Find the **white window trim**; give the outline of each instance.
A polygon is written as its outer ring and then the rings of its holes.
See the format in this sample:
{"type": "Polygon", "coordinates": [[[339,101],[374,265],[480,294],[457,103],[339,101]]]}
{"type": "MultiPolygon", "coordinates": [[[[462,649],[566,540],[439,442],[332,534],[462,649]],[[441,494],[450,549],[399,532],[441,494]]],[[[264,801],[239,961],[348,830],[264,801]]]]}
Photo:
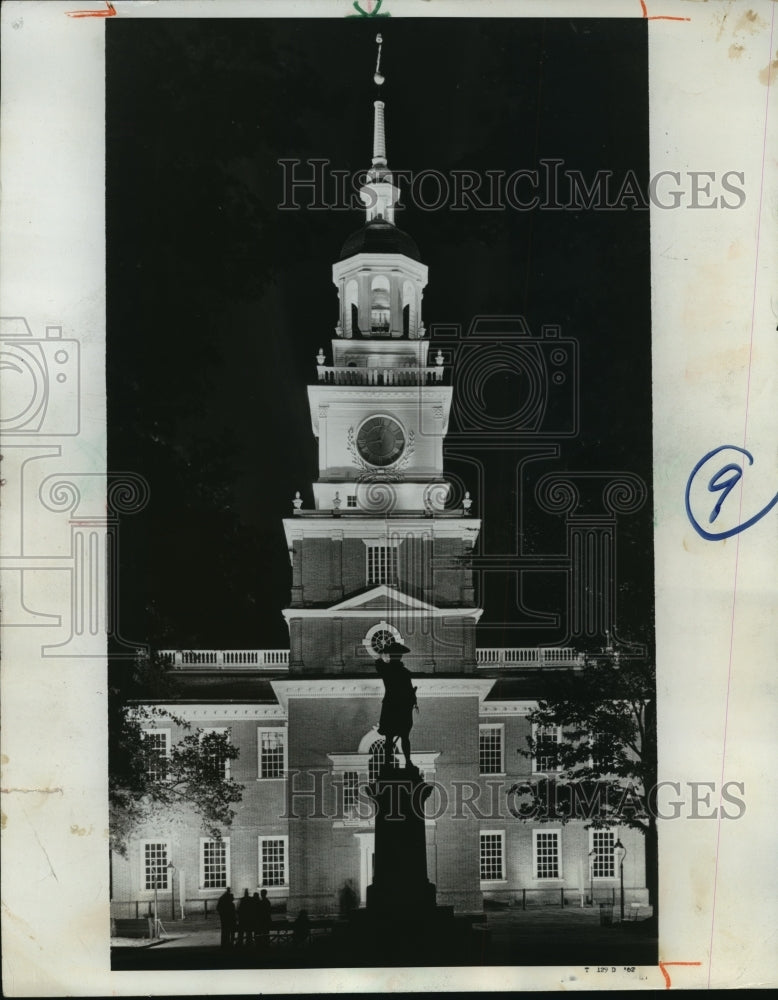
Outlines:
{"type": "Polygon", "coordinates": [[[552,883],[563,881],[564,877],[562,846],[562,833],[561,828],[541,828],[532,830],[532,877],[535,882],[543,885],[554,884],[552,883]],[[558,870],[557,875],[553,876],[541,876],[537,874],[538,868],[538,856],[537,841],[540,834],[546,835],[555,834],[557,839],[557,848],[558,870]]]}
{"type": "Polygon", "coordinates": [[[286,726],[262,726],[257,729],[257,781],[281,781],[286,780],[287,772],[288,730],[286,726]],[[262,734],[266,732],[281,733],[283,740],[283,752],[282,773],[277,776],[264,776],[262,773],[262,734]]]}
{"type": "Polygon", "coordinates": [[[231,883],[231,858],[230,837],[223,837],[221,842],[225,844],[225,887],[204,887],[205,873],[204,845],[208,843],[215,843],[215,838],[201,837],[199,841],[199,876],[198,891],[202,894],[212,893],[217,894],[221,894],[231,883]]]}
{"type": "Polygon", "coordinates": [[[401,633],[392,625],[385,621],[381,621],[371,627],[366,634],[362,642],[370,656],[374,659],[378,659],[379,654],[373,649],[371,642],[372,638],[377,632],[385,630],[393,634],[397,642],[402,643],[403,639],[401,633]]]}
{"type": "Polygon", "coordinates": [[[171,754],[172,740],[172,731],[170,728],[144,727],[142,731],[145,740],[146,735],[150,734],[157,735],[163,735],[165,738],[165,748],[163,756],[165,759],[169,759],[171,754]]]}
{"type": "Polygon", "coordinates": [[[365,577],[366,585],[370,587],[377,586],[397,586],[399,582],[400,574],[399,552],[401,539],[394,537],[385,537],[377,539],[362,539],[365,546],[365,577]],[[384,548],[388,549],[393,548],[395,551],[394,559],[395,573],[395,579],[391,580],[370,580],[370,550],[376,548],[384,548]]]}
{"type": "MultiPolygon", "coordinates": [[[[154,889],[145,887],[146,876],[145,849],[146,845],[151,844],[164,844],[165,848],[167,864],[171,861],[170,841],[163,837],[148,837],[140,841],[139,845],[140,867],[139,890],[143,898],[153,898],[154,889]]],[[[158,887],[157,892],[169,891],[170,886],[169,875],[171,869],[166,868],[165,878],[167,884],[163,887],[158,887]]]]}
{"type": "Polygon", "coordinates": [[[258,836],[257,848],[258,872],[258,885],[260,889],[264,888],[270,893],[274,890],[283,890],[289,888],[289,837],[285,834],[264,834],[258,836]],[[284,845],[284,884],[264,885],[262,881],[263,859],[263,843],[267,841],[282,841],[284,845]]]}
{"type": "Polygon", "coordinates": [[[482,838],[487,835],[500,837],[501,847],[501,877],[493,879],[479,879],[481,888],[488,888],[492,886],[503,884],[507,882],[506,869],[506,853],[505,842],[506,844],[505,830],[487,829],[483,829],[479,831],[479,877],[480,875],[482,838]]]}
{"type": "MultiPolygon", "coordinates": [[[[532,760],[532,774],[559,774],[561,770],[559,767],[552,769],[538,767],[537,753],[533,753],[532,760]]],[[[535,743],[537,740],[537,733],[539,729],[550,729],[555,728],[557,732],[557,744],[561,746],[563,735],[561,726],[552,727],[550,726],[539,726],[533,723],[532,730],[532,738],[535,743]]]]}
{"type": "MultiPolygon", "coordinates": [[[[614,874],[604,876],[598,875],[594,875],[591,854],[590,855],[590,866],[589,877],[600,883],[611,883],[618,882],[619,878],[617,861],[614,853],[613,855],[613,864],[614,874]]],[[[588,831],[589,837],[589,853],[594,849],[594,839],[596,833],[610,833],[613,837],[614,844],[619,839],[617,832],[614,828],[609,827],[607,828],[593,828],[588,831]]]]}
{"type": "MultiPolygon", "coordinates": [[[[202,727],[202,735],[212,734],[210,733],[226,734],[230,737],[230,731],[228,727],[202,727]]],[[[231,774],[231,762],[230,758],[225,760],[224,778],[225,780],[230,778],[231,774]]]]}
{"type": "Polygon", "coordinates": [[[487,777],[505,776],[505,730],[504,723],[481,723],[479,726],[479,775],[487,777]],[[480,760],[480,732],[487,729],[492,730],[499,729],[500,733],[500,769],[496,772],[484,772],[480,770],[481,763],[480,760]]]}

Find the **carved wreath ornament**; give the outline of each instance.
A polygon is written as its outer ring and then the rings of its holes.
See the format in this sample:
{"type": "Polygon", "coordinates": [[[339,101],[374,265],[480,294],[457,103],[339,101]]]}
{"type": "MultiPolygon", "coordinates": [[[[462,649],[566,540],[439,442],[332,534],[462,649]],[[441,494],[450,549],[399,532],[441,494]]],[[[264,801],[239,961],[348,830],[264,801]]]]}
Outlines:
{"type": "Polygon", "coordinates": [[[415,450],[415,435],[413,429],[408,432],[404,449],[398,460],[389,468],[376,467],[365,460],[358,451],[354,427],[350,426],[347,433],[347,447],[352,456],[353,463],[361,470],[363,481],[396,481],[401,478],[401,474],[407,465],[415,450]]]}

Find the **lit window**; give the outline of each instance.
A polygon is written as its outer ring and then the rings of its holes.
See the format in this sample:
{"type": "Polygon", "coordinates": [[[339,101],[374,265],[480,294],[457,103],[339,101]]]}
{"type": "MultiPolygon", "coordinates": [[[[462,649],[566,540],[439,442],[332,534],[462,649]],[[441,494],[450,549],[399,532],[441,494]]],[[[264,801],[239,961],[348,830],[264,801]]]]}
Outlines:
{"type": "Polygon", "coordinates": [[[285,768],[286,736],[286,730],[279,727],[258,731],[259,765],[259,777],[264,779],[284,778],[285,768]]]}
{"type": "Polygon", "coordinates": [[[224,838],[220,840],[201,840],[201,889],[219,889],[226,888],[228,884],[229,868],[229,838],[224,838]]]}
{"type": "Polygon", "coordinates": [[[143,730],[143,748],[147,778],[152,781],[163,780],[167,774],[167,762],[170,752],[170,730],[143,730]]]}
{"type": "Polygon", "coordinates": [[[533,860],[535,879],[557,879],[561,877],[560,851],[560,836],[559,831],[544,831],[534,830],[533,835],[533,860]]]}
{"type": "Polygon", "coordinates": [[[215,741],[209,739],[209,737],[228,733],[227,728],[209,728],[204,730],[201,735],[201,740],[205,743],[206,759],[206,768],[211,772],[214,777],[225,779],[229,778],[230,774],[230,763],[229,759],[225,757],[220,747],[214,746],[215,741]]]}
{"type": "Polygon", "coordinates": [[[367,543],[367,585],[385,584],[390,585],[398,585],[398,544],[375,544],[367,543]]]}
{"type": "Polygon", "coordinates": [[[372,626],[367,632],[362,641],[363,645],[372,658],[377,658],[382,650],[388,645],[394,641],[402,643],[403,639],[402,635],[396,628],[385,621],[381,621],[372,626]]]}
{"type": "Polygon", "coordinates": [[[148,841],[141,843],[143,875],[143,886],[144,890],[168,889],[168,842],[152,842],[148,841]]]}
{"type": "Polygon", "coordinates": [[[355,811],[357,804],[359,785],[359,775],[357,771],[346,771],[343,775],[343,810],[345,815],[350,815],[355,811]]]}
{"type": "Polygon", "coordinates": [[[532,769],[536,772],[554,772],[559,770],[559,745],[561,741],[561,727],[541,727],[534,727],[535,753],[532,769]]]}
{"type": "MultiPolygon", "coordinates": [[[[376,781],[385,759],[385,743],[384,739],[377,739],[371,746],[369,750],[368,767],[368,777],[370,784],[376,781]]],[[[399,767],[399,758],[395,749],[393,755],[392,766],[399,767]]]]}
{"type": "Polygon", "coordinates": [[[390,330],[390,287],[388,279],[383,274],[373,278],[371,286],[371,311],[370,316],[372,333],[382,335],[388,334],[390,330]]]}
{"type": "Polygon", "coordinates": [[[503,725],[480,725],[479,730],[479,770],[482,775],[503,773],[503,725]]]}
{"type": "Polygon", "coordinates": [[[614,852],[615,836],[612,831],[604,830],[590,830],[590,848],[597,854],[590,854],[592,861],[591,874],[593,878],[613,878],[616,874],[616,870],[614,852]]]}
{"type": "Polygon", "coordinates": [[[276,837],[259,837],[259,859],[260,887],[273,887],[284,886],[288,884],[287,869],[287,844],[288,838],[284,836],[276,837]]]}
{"type": "Polygon", "coordinates": [[[480,834],[480,881],[504,880],[504,831],[487,831],[480,834]]]}

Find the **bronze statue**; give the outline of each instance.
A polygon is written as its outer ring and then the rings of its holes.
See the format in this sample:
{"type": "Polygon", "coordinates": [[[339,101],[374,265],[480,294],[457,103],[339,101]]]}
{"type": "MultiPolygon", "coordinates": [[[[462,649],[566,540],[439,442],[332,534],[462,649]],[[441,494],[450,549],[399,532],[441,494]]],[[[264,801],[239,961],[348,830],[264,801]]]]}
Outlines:
{"type": "Polygon", "coordinates": [[[376,669],[384,684],[385,693],[379,722],[378,733],[385,736],[385,766],[391,766],[395,740],[399,737],[407,768],[412,768],[409,734],[413,724],[413,710],[418,708],[416,697],[416,689],[412,683],[412,675],[403,664],[401,658],[404,653],[410,652],[409,648],[399,642],[392,642],[381,651],[375,665],[376,669]]]}

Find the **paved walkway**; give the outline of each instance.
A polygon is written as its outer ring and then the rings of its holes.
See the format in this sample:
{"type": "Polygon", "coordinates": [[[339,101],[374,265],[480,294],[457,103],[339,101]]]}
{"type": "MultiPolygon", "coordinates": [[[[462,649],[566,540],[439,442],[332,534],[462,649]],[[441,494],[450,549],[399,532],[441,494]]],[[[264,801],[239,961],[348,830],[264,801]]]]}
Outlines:
{"type": "MultiPolygon", "coordinates": [[[[532,966],[541,965],[612,965],[624,966],[657,965],[657,942],[649,922],[641,921],[602,926],[598,909],[535,907],[525,911],[514,909],[487,911],[480,926],[488,931],[476,930],[470,954],[453,953],[445,956],[445,960],[427,964],[532,966]]],[[[253,948],[237,948],[224,952],[219,948],[220,934],[218,920],[199,920],[165,922],[166,938],[157,943],[112,941],[112,965],[115,969],[245,967],[334,967],[393,963],[359,962],[346,939],[331,935],[317,935],[304,949],[295,949],[288,943],[273,944],[266,954],[257,953],[253,948]]]]}

